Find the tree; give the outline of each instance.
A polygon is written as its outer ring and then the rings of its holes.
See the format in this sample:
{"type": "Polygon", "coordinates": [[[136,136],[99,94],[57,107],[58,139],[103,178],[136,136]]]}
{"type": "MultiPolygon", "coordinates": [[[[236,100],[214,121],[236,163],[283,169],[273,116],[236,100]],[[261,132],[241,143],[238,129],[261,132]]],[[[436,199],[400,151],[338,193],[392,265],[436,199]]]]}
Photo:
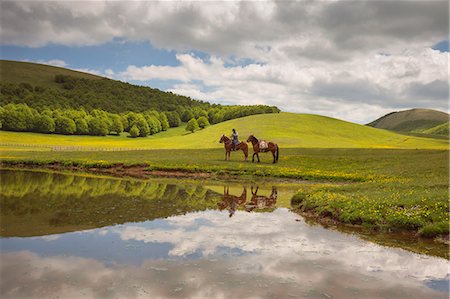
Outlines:
{"type": "Polygon", "coordinates": [[[168,119],[165,113],[161,111],[159,119],[161,123],[162,132],[163,131],[165,131],[169,128],[169,124],[168,119]]]}
{"type": "Polygon", "coordinates": [[[148,136],[150,132],[150,129],[148,124],[142,114],[138,114],[138,117],[135,123],[135,124],[139,130],[139,136],[144,137],[148,136]]]}
{"type": "Polygon", "coordinates": [[[119,115],[115,114],[112,114],[110,117],[111,124],[110,131],[115,132],[118,136],[124,129],[123,124],[119,115]]]}
{"type": "Polygon", "coordinates": [[[76,134],[80,135],[84,135],[89,134],[89,128],[87,123],[85,119],[80,118],[76,118],[74,121],[76,126],[76,134]]]}
{"type": "Polygon", "coordinates": [[[4,130],[15,131],[27,131],[29,127],[28,122],[31,121],[32,114],[31,113],[26,105],[21,109],[17,106],[21,106],[22,104],[17,105],[13,104],[9,104],[4,106],[4,110],[2,114],[2,126],[4,130]]]}
{"type": "Polygon", "coordinates": [[[90,135],[103,136],[107,135],[109,132],[108,124],[101,118],[99,118],[91,117],[88,121],[89,133],[90,135]]]}
{"type": "Polygon", "coordinates": [[[184,130],[189,131],[193,133],[194,131],[199,129],[199,126],[197,120],[194,118],[192,118],[187,124],[186,129],[184,130]]]}
{"type": "Polygon", "coordinates": [[[132,125],[134,126],[130,129],[130,133],[129,131],[131,137],[135,138],[139,136],[140,133],[138,127],[136,125],[132,125]]]}
{"type": "Polygon", "coordinates": [[[208,119],[204,116],[200,116],[197,121],[198,122],[198,126],[202,129],[203,129],[207,126],[211,124],[209,123],[208,119]]]}
{"type": "Polygon", "coordinates": [[[47,115],[41,115],[37,117],[35,123],[35,128],[34,128],[36,132],[47,133],[51,133],[55,131],[55,122],[52,118],[47,115]]]}
{"type": "Polygon", "coordinates": [[[173,111],[169,112],[166,112],[166,115],[168,119],[169,125],[171,127],[176,127],[180,126],[181,122],[181,120],[177,112],[173,111]]]}
{"type": "Polygon", "coordinates": [[[194,118],[194,115],[190,109],[186,109],[182,115],[181,119],[183,122],[187,122],[191,119],[194,118]]]}
{"type": "Polygon", "coordinates": [[[55,132],[60,134],[69,135],[74,134],[76,131],[76,127],[75,122],[71,119],[67,117],[63,116],[59,116],[55,121],[55,132]]]}

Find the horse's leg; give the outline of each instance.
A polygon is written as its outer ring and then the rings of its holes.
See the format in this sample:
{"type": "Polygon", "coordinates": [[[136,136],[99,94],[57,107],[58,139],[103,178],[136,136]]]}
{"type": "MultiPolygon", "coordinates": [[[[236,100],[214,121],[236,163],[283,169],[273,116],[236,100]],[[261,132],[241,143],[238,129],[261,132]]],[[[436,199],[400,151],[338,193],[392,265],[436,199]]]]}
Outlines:
{"type": "Polygon", "coordinates": [[[271,151],[273,156],[273,164],[277,163],[276,162],[276,159],[275,150],[273,151],[271,151]]]}
{"type": "Polygon", "coordinates": [[[256,154],[257,153],[253,153],[252,158],[252,164],[254,162],[254,158],[256,154]]]}
{"type": "Polygon", "coordinates": [[[260,161],[259,154],[257,152],[256,155],[258,159],[258,164],[260,161]]]}
{"type": "Polygon", "coordinates": [[[225,160],[227,160],[227,154],[228,154],[227,150],[225,150],[225,160]]]}

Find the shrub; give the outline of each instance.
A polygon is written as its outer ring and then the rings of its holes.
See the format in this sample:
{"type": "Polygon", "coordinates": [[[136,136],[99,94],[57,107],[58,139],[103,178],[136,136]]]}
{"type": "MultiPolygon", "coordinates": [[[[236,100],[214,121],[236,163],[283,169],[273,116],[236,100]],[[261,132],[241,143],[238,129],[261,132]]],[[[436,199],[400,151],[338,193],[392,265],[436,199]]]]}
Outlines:
{"type": "Polygon", "coordinates": [[[189,131],[193,133],[194,131],[199,129],[199,126],[197,120],[194,118],[193,118],[187,123],[186,130],[187,131],[189,131]]]}
{"type": "Polygon", "coordinates": [[[138,128],[135,124],[130,130],[130,132],[129,132],[131,137],[135,138],[139,136],[140,133],[138,128]]]}
{"type": "Polygon", "coordinates": [[[209,121],[208,120],[205,116],[200,116],[197,121],[198,122],[198,126],[203,129],[204,128],[209,125],[210,125],[209,121]]]}

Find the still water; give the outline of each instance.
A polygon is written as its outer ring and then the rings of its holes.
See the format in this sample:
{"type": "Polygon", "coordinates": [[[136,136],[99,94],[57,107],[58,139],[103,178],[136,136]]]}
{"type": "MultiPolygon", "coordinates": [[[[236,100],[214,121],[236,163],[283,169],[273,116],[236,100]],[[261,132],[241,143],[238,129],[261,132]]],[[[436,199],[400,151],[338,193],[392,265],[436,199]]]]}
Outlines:
{"type": "Polygon", "coordinates": [[[182,181],[117,179],[41,172],[1,170],[1,209],[0,298],[349,298],[448,298],[449,292],[448,260],[414,253],[402,249],[381,246],[352,235],[307,224],[303,218],[289,210],[289,199],[299,187],[290,185],[246,185],[182,181]]]}

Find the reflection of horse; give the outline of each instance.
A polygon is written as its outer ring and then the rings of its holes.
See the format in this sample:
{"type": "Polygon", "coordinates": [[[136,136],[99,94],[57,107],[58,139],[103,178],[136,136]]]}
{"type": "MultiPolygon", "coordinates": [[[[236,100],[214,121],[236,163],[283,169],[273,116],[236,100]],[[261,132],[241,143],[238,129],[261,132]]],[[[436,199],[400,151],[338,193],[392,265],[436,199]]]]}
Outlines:
{"type": "Polygon", "coordinates": [[[228,186],[224,186],[224,194],[222,202],[219,202],[218,205],[220,212],[228,207],[229,213],[229,217],[232,217],[235,212],[237,207],[240,206],[244,205],[246,201],[246,188],[244,187],[242,194],[239,196],[230,195],[229,192],[229,188],[228,186]]]}
{"type": "Polygon", "coordinates": [[[254,152],[252,158],[252,162],[254,162],[254,158],[256,154],[258,161],[259,163],[260,161],[258,152],[268,152],[268,151],[272,152],[273,158],[273,163],[277,163],[279,156],[279,148],[277,144],[272,142],[260,141],[254,136],[250,135],[247,140],[247,142],[251,142],[252,143],[254,152]]]}
{"type": "Polygon", "coordinates": [[[277,190],[275,186],[272,187],[272,192],[270,196],[269,197],[265,196],[261,196],[257,195],[258,189],[260,187],[256,187],[256,189],[254,193],[253,190],[253,185],[251,188],[252,197],[249,203],[245,207],[246,211],[249,212],[253,211],[255,208],[257,209],[272,208],[276,204],[277,198],[277,190]]]}
{"type": "Polygon", "coordinates": [[[233,144],[231,139],[224,135],[222,135],[220,141],[218,142],[223,143],[224,143],[225,153],[225,160],[229,160],[230,158],[230,154],[232,150],[241,150],[244,152],[245,160],[246,162],[248,158],[248,146],[245,142],[241,142],[238,144],[237,144],[235,149],[233,149],[233,144]]]}

